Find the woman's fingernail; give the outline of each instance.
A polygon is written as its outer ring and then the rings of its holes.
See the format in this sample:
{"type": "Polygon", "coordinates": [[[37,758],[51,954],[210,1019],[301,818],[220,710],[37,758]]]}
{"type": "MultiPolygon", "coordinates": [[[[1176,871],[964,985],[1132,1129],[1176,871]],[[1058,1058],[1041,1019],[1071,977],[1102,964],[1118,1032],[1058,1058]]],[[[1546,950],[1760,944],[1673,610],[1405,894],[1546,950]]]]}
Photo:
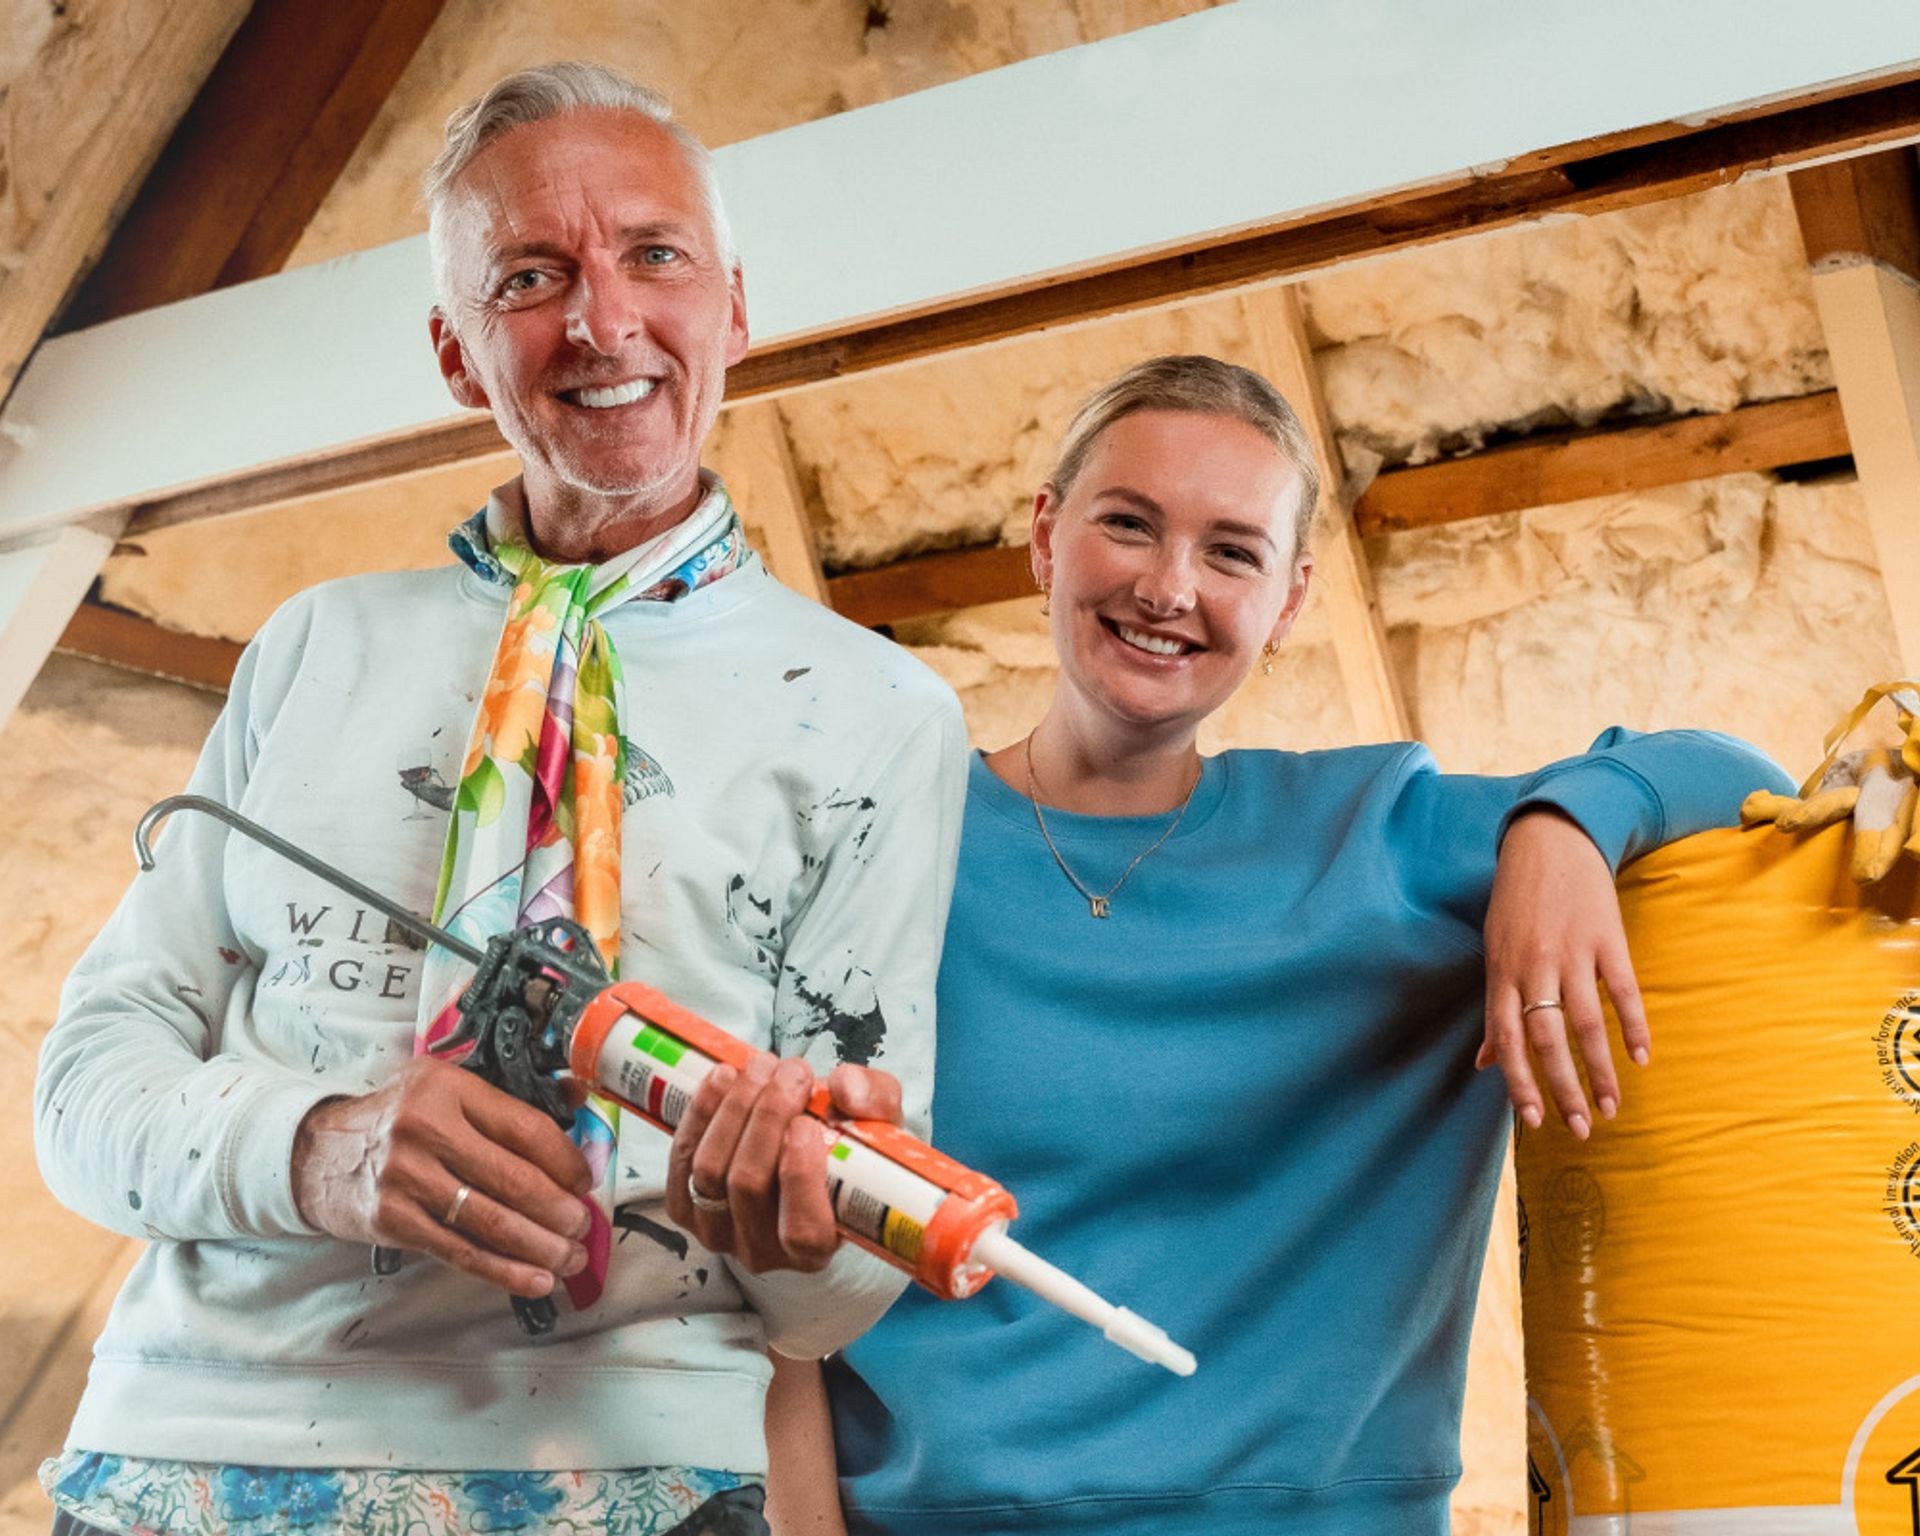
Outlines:
{"type": "Polygon", "coordinates": [[[1610,1096],[1603,1096],[1598,1101],[1598,1108],[1603,1118],[1610,1120],[1614,1119],[1617,1111],[1616,1101],[1610,1096]]]}
{"type": "Polygon", "coordinates": [[[746,1079],[755,1086],[763,1086],[773,1077],[777,1063],[775,1058],[764,1053],[757,1053],[750,1058],[745,1071],[746,1079]]]}
{"type": "Polygon", "coordinates": [[[1538,1129],[1542,1123],[1542,1113],[1538,1106],[1532,1104],[1524,1105],[1521,1111],[1521,1118],[1529,1128],[1538,1129]]]}
{"type": "Polygon", "coordinates": [[[1650,1052],[1645,1046],[1635,1047],[1632,1053],[1632,1058],[1636,1064],[1643,1066],[1647,1065],[1650,1059],[1650,1052]]]}
{"type": "Polygon", "coordinates": [[[776,1078],[780,1086],[785,1089],[804,1093],[812,1083],[812,1072],[805,1062],[797,1060],[790,1060],[781,1063],[776,1074],[776,1078]]]}
{"type": "Polygon", "coordinates": [[[588,1258],[586,1249],[577,1243],[570,1247],[566,1262],[561,1272],[562,1276],[570,1276],[578,1273],[585,1268],[588,1258]]]}
{"type": "Polygon", "coordinates": [[[1568,1117],[1567,1122],[1568,1127],[1577,1139],[1584,1141],[1589,1138],[1590,1128],[1586,1115],[1576,1113],[1568,1117]]]}

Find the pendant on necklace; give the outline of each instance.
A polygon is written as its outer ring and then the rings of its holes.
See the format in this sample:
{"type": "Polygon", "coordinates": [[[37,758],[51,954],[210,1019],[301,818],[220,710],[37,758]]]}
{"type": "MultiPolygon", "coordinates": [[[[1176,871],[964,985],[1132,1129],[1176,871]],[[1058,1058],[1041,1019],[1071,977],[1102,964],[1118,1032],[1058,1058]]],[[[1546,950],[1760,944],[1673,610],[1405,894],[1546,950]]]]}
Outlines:
{"type": "Polygon", "coordinates": [[[1097,919],[1104,919],[1110,917],[1108,896],[1096,895],[1089,898],[1091,916],[1097,919]]]}

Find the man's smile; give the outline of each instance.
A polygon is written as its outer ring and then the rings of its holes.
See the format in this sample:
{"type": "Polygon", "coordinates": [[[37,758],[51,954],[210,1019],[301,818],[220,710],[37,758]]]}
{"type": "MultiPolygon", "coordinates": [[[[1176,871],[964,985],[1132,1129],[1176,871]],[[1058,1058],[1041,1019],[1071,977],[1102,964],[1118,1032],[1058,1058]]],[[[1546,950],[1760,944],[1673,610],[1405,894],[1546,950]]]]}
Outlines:
{"type": "Polygon", "coordinates": [[[591,386],[559,391],[558,398],[569,404],[595,410],[610,409],[634,403],[649,396],[655,388],[657,381],[647,378],[639,378],[615,385],[591,386]]]}

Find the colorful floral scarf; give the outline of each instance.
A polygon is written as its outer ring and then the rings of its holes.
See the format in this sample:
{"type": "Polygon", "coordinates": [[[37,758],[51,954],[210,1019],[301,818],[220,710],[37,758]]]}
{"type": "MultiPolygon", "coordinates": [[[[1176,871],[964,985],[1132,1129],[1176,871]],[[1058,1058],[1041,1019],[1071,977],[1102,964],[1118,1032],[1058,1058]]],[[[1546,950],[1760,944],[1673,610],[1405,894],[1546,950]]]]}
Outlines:
{"type": "MultiPolygon", "coordinates": [[[[622,729],[623,681],[620,660],[600,620],[623,602],[675,600],[734,571],[746,554],[743,531],[723,485],[703,472],[704,497],[686,520],[649,542],[598,565],[560,565],[543,560],[531,550],[520,482],[504,487],[449,539],[455,553],[476,572],[511,591],[499,647],[478,708],[449,824],[432,920],[478,948],[495,934],[555,917],[571,917],[590,933],[611,973],[619,974],[621,818],[630,749],[622,729]]],[[[602,1293],[610,1247],[618,1110],[596,1097],[578,1111],[572,1132],[595,1174],[587,1268],[566,1282],[574,1306],[587,1307],[602,1293]]],[[[435,946],[425,960],[415,1052],[423,1053],[453,1031],[458,1021],[453,1004],[472,974],[468,964],[435,946]]]]}

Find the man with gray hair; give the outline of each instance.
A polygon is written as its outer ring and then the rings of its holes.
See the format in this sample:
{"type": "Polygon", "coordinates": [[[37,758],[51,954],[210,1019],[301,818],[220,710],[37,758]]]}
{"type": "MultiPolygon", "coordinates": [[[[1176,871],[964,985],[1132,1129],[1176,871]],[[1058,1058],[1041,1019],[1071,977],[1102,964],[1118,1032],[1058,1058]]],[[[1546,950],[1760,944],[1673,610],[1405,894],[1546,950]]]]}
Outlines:
{"type": "Polygon", "coordinates": [[[76,969],[43,1052],[35,1115],[40,1164],[56,1194],[95,1221],[150,1241],[107,1323],[65,1453],[42,1468],[60,1531],[403,1533],[556,1529],[635,1533],[761,1531],[767,1349],[816,1357],[861,1332],[900,1289],[894,1272],[836,1241],[819,1138],[793,1123],[820,1073],[844,1111],[927,1125],[934,979],[958,833],[965,737],[952,693],[902,651],[779,587],[748,549],[726,492],[698,458],[748,334],[741,278],[708,156],[653,95],[601,68],[559,64],[514,76],[456,115],[428,180],[437,362],[456,401],[492,411],[523,470],[451,538],[458,565],[328,583],[286,604],[250,646],[192,783],[477,944],[513,927],[571,917],[620,976],[645,981],[756,1045],[750,1066],[711,1077],[672,1142],[590,1100],[569,1132],[436,1055],[467,975],[325,885],[202,818],[183,818],[76,969]],[[546,1336],[516,1330],[506,1298],[567,1296],[546,1336]],[[413,1254],[390,1273],[368,1268],[369,1244],[413,1254]]]}

